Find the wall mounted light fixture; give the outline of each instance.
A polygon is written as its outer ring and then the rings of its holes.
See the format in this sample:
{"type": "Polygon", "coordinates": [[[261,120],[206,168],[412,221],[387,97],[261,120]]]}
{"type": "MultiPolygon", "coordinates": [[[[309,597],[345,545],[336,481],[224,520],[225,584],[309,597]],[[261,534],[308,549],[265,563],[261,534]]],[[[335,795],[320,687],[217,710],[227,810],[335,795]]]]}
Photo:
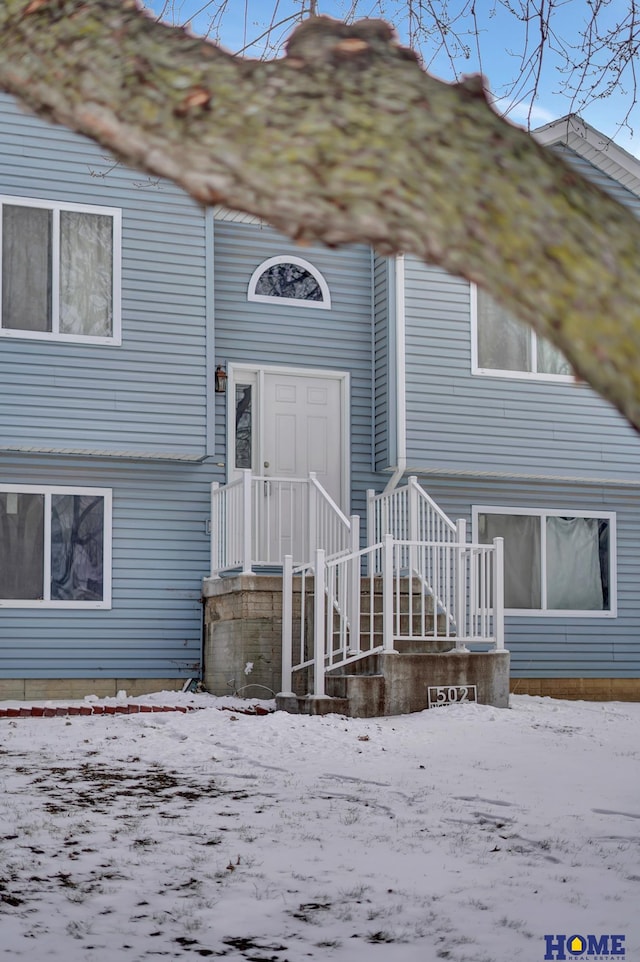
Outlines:
{"type": "Polygon", "coordinates": [[[228,376],[223,366],[218,364],[215,371],[215,393],[225,393],[228,376]]]}

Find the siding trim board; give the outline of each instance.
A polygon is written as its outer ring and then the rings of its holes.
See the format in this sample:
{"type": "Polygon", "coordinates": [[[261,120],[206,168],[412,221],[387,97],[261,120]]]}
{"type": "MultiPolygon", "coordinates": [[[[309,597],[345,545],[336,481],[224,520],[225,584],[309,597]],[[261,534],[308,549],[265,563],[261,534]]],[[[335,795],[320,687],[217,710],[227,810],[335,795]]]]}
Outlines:
{"type": "Polygon", "coordinates": [[[397,255],[394,264],[394,274],[395,282],[394,289],[395,311],[394,309],[396,327],[395,342],[396,376],[395,380],[396,394],[396,437],[397,467],[400,472],[406,470],[407,447],[407,411],[406,388],[406,294],[405,261],[404,255],[397,255]]]}
{"type": "Polygon", "coordinates": [[[371,453],[370,468],[373,473],[376,469],[376,446],[377,442],[376,433],[377,420],[376,407],[376,371],[376,288],[377,280],[376,276],[375,251],[371,247],[370,254],[370,263],[369,267],[371,280],[370,325],[370,343],[369,347],[370,367],[370,435],[371,453]]]}
{"type": "Polygon", "coordinates": [[[205,357],[206,363],[205,380],[206,402],[206,437],[205,446],[206,456],[211,457],[215,455],[215,339],[215,299],[214,295],[215,275],[214,245],[215,241],[215,218],[213,209],[208,209],[205,213],[205,322],[206,326],[205,343],[205,357]]]}
{"type": "Polygon", "coordinates": [[[406,465],[405,473],[413,473],[435,478],[467,478],[521,481],[532,481],[570,483],[598,486],[606,485],[614,487],[629,488],[637,491],[640,486],[640,480],[636,478],[599,477],[578,475],[565,475],[537,474],[521,472],[467,470],[456,468],[430,468],[420,463],[406,465]]]}
{"type": "Polygon", "coordinates": [[[69,457],[81,456],[120,459],[135,461],[156,461],[201,463],[207,460],[207,455],[157,451],[144,452],[124,449],[120,450],[96,449],[63,447],[59,448],[44,447],[33,445],[1,445],[0,453],[15,454],[48,454],[69,457]]]}

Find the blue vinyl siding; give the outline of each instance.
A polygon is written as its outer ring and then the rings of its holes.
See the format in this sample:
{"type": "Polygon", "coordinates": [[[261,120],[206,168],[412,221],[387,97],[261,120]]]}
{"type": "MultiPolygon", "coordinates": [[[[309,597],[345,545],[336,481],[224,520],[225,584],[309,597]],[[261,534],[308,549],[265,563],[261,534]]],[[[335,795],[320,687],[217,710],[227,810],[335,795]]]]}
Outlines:
{"type": "Polygon", "coordinates": [[[180,459],[198,462],[212,451],[211,393],[213,320],[212,277],[206,268],[212,257],[213,213],[203,211],[172,184],[150,179],[115,162],[93,143],[23,113],[5,96],[0,97],[0,194],[114,208],[122,211],[122,345],[94,345],[35,339],[0,338],[0,480],[4,483],[111,488],[113,495],[112,609],[108,610],[0,609],[0,678],[186,678],[199,673],[202,615],[200,582],[209,569],[209,486],[217,470],[206,463],[180,463],[180,459]]]}
{"type": "Polygon", "coordinates": [[[176,188],[163,181],[151,181],[104,156],[102,149],[81,137],[23,114],[8,98],[0,97],[0,194],[122,209],[122,345],[96,345],[0,337],[0,450],[62,451],[195,458],[205,455],[207,433],[207,347],[208,293],[205,265],[210,221],[201,209],[176,188]]]}
{"type": "Polygon", "coordinates": [[[201,623],[201,581],[209,566],[209,538],[206,531],[211,473],[204,465],[150,464],[114,460],[4,455],[0,460],[0,482],[5,483],[80,485],[111,488],[113,492],[113,585],[111,610],[43,610],[0,608],[0,678],[190,677],[199,674],[201,623]]]}
{"type": "Polygon", "coordinates": [[[559,509],[567,508],[567,513],[585,511],[616,512],[617,556],[617,588],[618,616],[614,618],[534,616],[507,616],[505,620],[505,642],[511,653],[511,673],[513,677],[582,677],[586,678],[635,677],[640,673],[640,646],[638,642],[640,619],[640,555],[637,550],[640,539],[640,491],[607,486],[570,484],[557,482],[505,481],[497,479],[475,479],[422,477],[421,481],[450,517],[467,519],[471,538],[471,509],[473,505],[559,509]]]}
{"type": "Polygon", "coordinates": [[[460,473],[484,473],[636,481],[640,476],[640,440],[621,416],[584,384],[471,375],[470,289],[467,282],[407,257],[406,274],[406,358],[407,462],[412,468],[460,473]]]}
{"type": "MultiPolygon", "coordinates": [[[[470,538],[472,505],[566,510],[572,512],[601,510],[616,513],[617,555],[617,618],[507,615],[505,631],[513,678],[636,678],[640,670],[640,596],[637,589],[640,582],[640,440],[623,418],[586,385],[471,375],[470,289],[467,282],[409,257],[406,264],[406,368],[407,462],[414,472],[424,471],[422,483],[450,517],[467,519],[470,538]]],[[[640,198],[568,148],[557,147],[558,152],[580,172],[640,216],[640,198]]]]}
{"type": "MultiPolygon", "coordinates": [[[[215,227],[215,279],[216,362],[242,364],[305,367],[349,372],[351,376],[351,457],[352,511],[364,512],[365,489],[371,481],[372,439],[372,263],[370,251],[364,247],[351,247],[336,251],[320,247],[306,247],[302,250],[273,229],[256,225],[217,221],[215,227]],[[322,273],[330,287],[332,310],[313,310],[274,301],[274,305],[247,301],[247,287],[254,269],[271,256],[286,254],[302,256],[322,273]]],[[[226,396],[218,395],[217,400],[217,451],[226,448],[226,396]]]]}
{"type": "MultiPolygon", "coordinates": [[[[498,476],[543,476],[637,482],[640,478],[640,440],[621,415],[584,384],[471,374],[471,319],[470,288],[466,281],[412,258],[406,258],[406,357],[407,463],[415,469],[468,473],[492,473],[498,476]]],[[[640,216],[640,198],[567,147],[557,145],[554,149],[585,176],[640,216]]]]}

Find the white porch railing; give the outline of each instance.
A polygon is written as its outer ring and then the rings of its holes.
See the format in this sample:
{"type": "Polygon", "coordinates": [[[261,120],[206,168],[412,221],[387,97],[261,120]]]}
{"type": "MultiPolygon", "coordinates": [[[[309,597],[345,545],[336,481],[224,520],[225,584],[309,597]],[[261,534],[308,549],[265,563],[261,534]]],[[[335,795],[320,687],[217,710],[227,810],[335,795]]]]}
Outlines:
{"type": "Polygon", "coordinates": [[[418,483],[416,476],[410,476],[405,486],[396,488],[389,492],[376,495],[373,490],[367,490],[367,544],[372,545],[382,542],[385,535],[390,534],[397,540],[416,541],[434,543],[451,543],[459,541],[459,531],[456,525],[418,483]]]}
{"type": "Polygon", "coordinates": [[[503,541],[496,538],[492,544],[466,544],[466,522],[452,522],[411,476],[406,486],[381,496],[368,491],[367,547],[359,549],[359,517],[347,518],[312,474],[307,478],[254,476],[246,469],[237,480],[226,486],[212,485],[211,574],[217,576],[226,571],[252,572],[256,566],[283,566],[283,609],[282,692],[292,691],[292,672],[313,667],[313,694],[324,695],[326,671],[350,663],[372,652],[393,652],[396,642],[449,640],[456,650],[477,644],[504,649],[503,541]]]}
{"type": "Polygon", "coordinates": [[[313,696],[325,695],[325,675],[328,670],[349,664],[372,652],[393,652],[396,641],[428,641],[451,639],[457,651],[473,644],[491,645],[497,651],[504,647],[503,540],[495,539],[492,545],[468,544],[459,541],[431,542],[396,540],[387,533],[382,542],[337,558],[327,559],[323,550],[316,550],[313,562],[294,568],[291,556],[285,559],[283,575],[283,647],[282,692],[292,692],[292,672],[313,666],[313,696]],[[430,589],[427,583],[427,573],[439,572],[438,594],[430,589]],[[293,620],[294,577],[298,579],[300,597],[293,620]],[[359,573],[365,567],[369,573],[362,580],[359,573]],[[407,556],[412,560],[411,570],[406,567],[407,556]]]}
{"type": "Polygon", "coordinates": [[[238,570],[248,574],[257,566],[281,566],[287,553],[300,563],[312,557],[315,550],[321,548],[331,557],[354,551],[359,547],[359,517],[347,518],[312,473],[305,479],[279,477],[255,476],[247,468],[236,481],[222,487],[213,482],[211,490],[211,576],[215,577],[226,571],[238,570]]]}
{"type": "MultiPolygon", "coordinates": [[[[409,574],[420,582],[420,592],[432,597],[433,608],[446,618],[449,632],[457,627],[457,610],[462,610],[462,599],[453,595],[452,584],[458,592],[463,582],[462,571],[453,571],[454,554],[444,550],[443,545],[466,544],[466,523],[463,519],[454,523],[420,485],[415,476],[411,476],[405,486],[377,495],[371,489],[367,493],[367,541],[368,545],[381,544],[387,535],[391,535],[398,546],[398,566],[406,578],[409,574]]],[[[371,570],[380,573],[382,565],[381,551],[372,553],[369,563],[371,570]]],[[[455,563],[459,566],[464,555],[457,553],[455,563]]]]}

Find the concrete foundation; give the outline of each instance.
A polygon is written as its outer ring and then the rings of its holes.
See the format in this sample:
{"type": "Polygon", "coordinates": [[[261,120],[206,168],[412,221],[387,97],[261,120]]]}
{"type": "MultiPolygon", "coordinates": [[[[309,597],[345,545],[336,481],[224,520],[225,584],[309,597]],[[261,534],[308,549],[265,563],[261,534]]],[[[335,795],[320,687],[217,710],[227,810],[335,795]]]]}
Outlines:
{"type": "Polygon", "coordinates": [[[159,691],[182,691],[186,678],[166,678],[162,679],[136,678],[75,678],[73,679],[0,679],[0,700],[39,701],[81,699],[88,695],[95,695],[99,697],[115,697],[120,690],[133,697],[159,691]]]}
{"type": "Polygon", "coordinates": [[[216,695],[237,693],[246,697],[272,698],[281,688],[282,581],[282,577],[263,575],[240,575],[219,579],[205,579],[203,586],[205,601],[204,658],[203,684],[206,690],[216,695]]]}
{"type": "Polygon", "coordinates": [[[511,693],[551,697],[569,700],[602,701],[621,701],[636,702],[640,701],[640,677],[632,678],[512,678],[510,685],[511,693]]]}

